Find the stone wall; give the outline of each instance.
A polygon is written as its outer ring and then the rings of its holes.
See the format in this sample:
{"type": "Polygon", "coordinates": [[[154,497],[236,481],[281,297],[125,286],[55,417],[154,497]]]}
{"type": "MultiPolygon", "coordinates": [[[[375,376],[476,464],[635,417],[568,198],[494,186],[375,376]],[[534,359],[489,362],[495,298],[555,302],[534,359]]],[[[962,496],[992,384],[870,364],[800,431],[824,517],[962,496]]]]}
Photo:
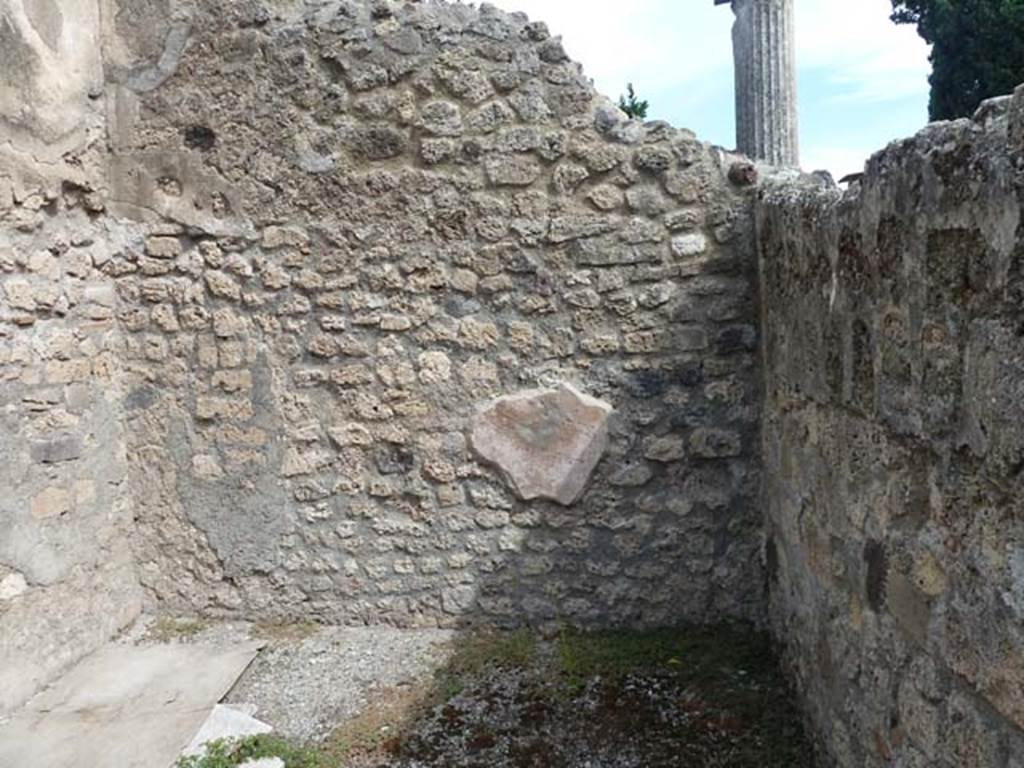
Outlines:
{"type": "Polygon", "coordinates": [[[42,191],[0,199],[0,456],[0,684],[0,714],[19,703],[55,672],[94,649],[138,614],[141,597],[134,571],[131,543],[132,511],[126,480],[127,466],[119,387],[124,341],[115,319],[116,293],[101,271],[116,243],[116,232],[96,224],[80,192],[69,188],[55,198],[42,191]]]}
{"type": "Polygon", "coordinates": [[[1024,535],[1022,507],[1024,340],[1024,233],[1021,228],[1024,155],[1024,95],[985,104],[974,120],[936,124],[872,157],[863,180],[845,193],[786,184],[766,191],[758,212],[766,396],[763,441],[771,618],[818,731],[839,766],[935,766],[991,768],[1024,765],[1024,535]]]}
{"type": "Polygon", "coordinates": [[[629,122],[599,96],[543,25],[484,6],[353,2],[283,5],[204,2],[192,9],[187,44],[173,49],[177,69],[153,89],[124,79],[112,85],[110,211],[143,221],[149,234],[144,248],[112,260],[126,336],[128,438],[141,579],[166,607],[219,614],[298,616],[329,621],[449,624],[472,617],[505,623],[561,620],[581,624],[644,624],[761,615],[753,260],[748,187],[727,181],[732,157],[664,124],[629,122]],[[474,414],[494,398],[565,382],[613,406],[608,449],[579,502],[571,505],[518,499],[499,472],[476,460],[467,440],[474,414]]]}
{"type": "MultiPolygon", "coordinates": [[[[123,626],[140,609],[135,574],[160,609],[206,614],[418,625],[469,621],[639,625],[764,616],[760,590],[755,303],[749,166],[664,124],[630,122],[597,93],[543,25],[484,6],[373,2],[229,2],[0,0],[0,245],[0,371],[5,465],[0,470],[0,575],[1,669],[31,671],[1,680],[5,707],[123,626]],[[478,413],[501,396],[564,385],[596,399],[601,422],[580,447],[588,466],[603,447],[592,478],[575,463],[551,500],[535,499],[470,448],[470,432],[478,413]]],[[[501,430],[532,430],[551,449],[547,422],[524,424],[502,415],[483,455],[505,455],[501,430]]],[[[524,419],[574,390],[525,402],[524,419]]],[[[544,471],[562,471],[557,449],[544,471]]]]}
{"type": "Polygon", "coordinates": [[[827,749],[837,764],[1022,768],[1024,712],[1024,532],[1020,515],[1022,336],[1021,180],[1024,151],[1024,95],[987,104],[974,120],[936,125],[874,157],[863,180],[845,195],[807,179],[768,183],[754,204],[752,166],[665,124],[630,122],[599,95],[543,25],[490,8],[441,3],[122,0],[0,0],[0,576],[0,714],[133,619],[144,594],[161,609],[211,615],[418,624],[565,622],[589,627],[764,618],[764,570],[769,580],[771,621],[827,749]],[[536,466],[522,467],[524,441],[536,466]]]}
{"type": "Polygon", "coordinates": [[[117,317],[117,292],[103,269],[130,234],[127,227],[104,219],[102,197],[94,192],[102,183],[103,109],[94,99],[101,92],[102,76],[98,51],[99,20],[96,8],[85,3],[2,1],[0,5],[0,716],[19,704],[55,674],[100,645],[139,614],[142,596],[133,566],[132,521],[120,387],[125,342],[117,317]]]}

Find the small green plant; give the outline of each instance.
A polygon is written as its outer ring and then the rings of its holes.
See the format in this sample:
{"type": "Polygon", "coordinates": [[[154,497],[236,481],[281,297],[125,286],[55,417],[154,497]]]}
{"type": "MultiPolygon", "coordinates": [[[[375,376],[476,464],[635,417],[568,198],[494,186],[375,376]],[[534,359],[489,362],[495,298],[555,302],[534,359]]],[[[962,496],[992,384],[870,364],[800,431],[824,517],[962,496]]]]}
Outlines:
{"type": "Polygon", "coordinates": [[[618,107],[631,118],[643,120],[647,117],[649,106],[649,101],[638,99],[632,83],[627,83],[627,94],[620,97],[618,107]]]}
{"type": "Polygon", "coordinates": [[[325,762],[320,754],[315,751],[297,747],[280,737],[269,734],[263,734],[237,739],[223,739],[210,742],[206,745],[206,753],[200,756],[182,757],[176,764],[176,768],[235,768],[245,761],[263,758],[276,757],[282,760],[287,768],[342,768],[338,765],[332,765],[325,762]]]}

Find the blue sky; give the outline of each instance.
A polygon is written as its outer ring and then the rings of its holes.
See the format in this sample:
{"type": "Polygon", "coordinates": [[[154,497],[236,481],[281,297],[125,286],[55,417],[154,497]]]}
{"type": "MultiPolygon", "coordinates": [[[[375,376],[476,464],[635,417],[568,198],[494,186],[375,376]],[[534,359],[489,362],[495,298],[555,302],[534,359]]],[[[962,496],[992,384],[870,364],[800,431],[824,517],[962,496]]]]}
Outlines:
{"type": "MultiPolygon", "coordinates": [[[[727,5],[714,7],[713,0],[490,0],[505,10],[526,12],[532,19],[546,21],[552,32],[562,36],[568,53],[580,62],[601,91],[616,98],[632,80],[640,96],[651,101],[650,119],[661,119],[695,130],[700,138],[728,147],[735,146],[731,37],[732,13],[727,5]]],[[[838,177],[859,169],[868,156],[891,141],[914,133],[927,122],[929,52],[912,27],[898,27],[889,21],[890,0],[796,0],[798,83],[802,165],[808,170],[826,168],[838,177]]]]}

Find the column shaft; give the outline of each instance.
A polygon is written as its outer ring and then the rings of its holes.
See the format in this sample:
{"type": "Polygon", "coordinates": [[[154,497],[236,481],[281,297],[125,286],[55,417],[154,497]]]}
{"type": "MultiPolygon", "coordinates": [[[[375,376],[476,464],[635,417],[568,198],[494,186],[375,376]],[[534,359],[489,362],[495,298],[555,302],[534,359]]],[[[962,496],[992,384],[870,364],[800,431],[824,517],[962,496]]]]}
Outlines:
{"type": "Polygon", "coordinates": [[[739,150],[754,158],[778,165],[797,166],[799,161],[794,43],[794,21],[793,0],[733,0],[733,9],[736,15],[733,35],[736,82],[737,144],[739,150]]]}

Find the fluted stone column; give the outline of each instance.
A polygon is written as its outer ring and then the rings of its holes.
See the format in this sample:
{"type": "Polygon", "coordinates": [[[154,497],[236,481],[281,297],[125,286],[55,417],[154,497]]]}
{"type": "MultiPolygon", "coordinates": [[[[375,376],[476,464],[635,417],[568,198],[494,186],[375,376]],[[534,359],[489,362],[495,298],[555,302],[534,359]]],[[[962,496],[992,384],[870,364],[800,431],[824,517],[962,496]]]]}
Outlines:
{"type": "Polygon", "coordinates": [[[737,144],[739,150],[753,158],[784,166],[798,166],[799,162],[794,39],[794,17],[793,0],[732,0],[732,7],[736,17],[733,32],[736,86],[737,144]]]}

